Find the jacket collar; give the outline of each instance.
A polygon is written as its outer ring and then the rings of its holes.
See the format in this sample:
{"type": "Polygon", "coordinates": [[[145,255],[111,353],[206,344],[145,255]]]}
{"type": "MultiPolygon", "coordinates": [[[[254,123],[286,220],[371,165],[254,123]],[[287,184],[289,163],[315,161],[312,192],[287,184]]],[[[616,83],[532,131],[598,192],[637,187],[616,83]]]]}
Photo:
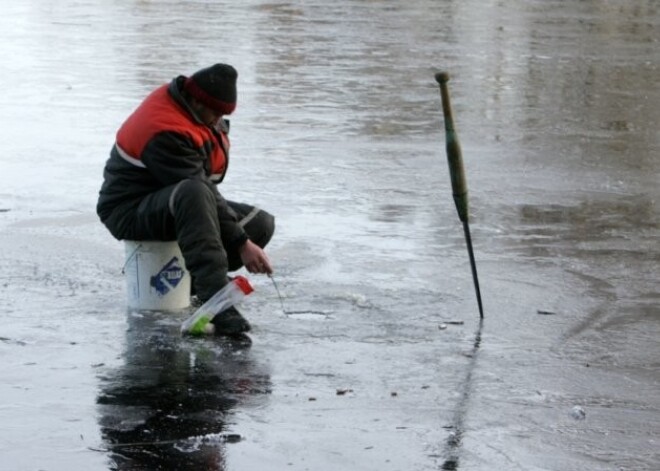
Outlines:
{"type": "Polygon", "coordinates": [[[180,75],[172,80],[168,88],[168,91],[173,98],[181,107],[185,109],[194,121],[199,124],[204,124],[203,122],[190,106],[181,93],[183,89],[183,85],[187,77],[180,75]]]}

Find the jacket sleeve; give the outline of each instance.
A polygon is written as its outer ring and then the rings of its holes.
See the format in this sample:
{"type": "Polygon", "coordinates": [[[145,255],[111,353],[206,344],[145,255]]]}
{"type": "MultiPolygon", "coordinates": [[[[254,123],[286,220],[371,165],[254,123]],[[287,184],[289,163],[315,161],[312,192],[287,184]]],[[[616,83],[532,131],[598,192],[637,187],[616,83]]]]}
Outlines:
{"type": "Polygon", "coordinates": [[[235,246],[240,246],[249,238],[240,225],[236,214],[228,205],[226,201],[219,192],[216,186],[208,177],[205,170],[206,159],[185,136],[172,132],[163,132],[152,138],[143,151],[141,160],[153,176],[157,180],[164,186],[172,185],[186,179],[193,179],[202,181],[211,189],[215,196],[222,238],[228,243],[235,246]]]}
{"type": "Polygon", "coordinates": [[[164,186],[175,184],[184,179],[192,179],[207,180],[204,168],[205,159],[188,139],[183,135],[172,132],[161,132],[152,138],[145,147],[141,156],[141,160],[155,179],[164,186]]]}

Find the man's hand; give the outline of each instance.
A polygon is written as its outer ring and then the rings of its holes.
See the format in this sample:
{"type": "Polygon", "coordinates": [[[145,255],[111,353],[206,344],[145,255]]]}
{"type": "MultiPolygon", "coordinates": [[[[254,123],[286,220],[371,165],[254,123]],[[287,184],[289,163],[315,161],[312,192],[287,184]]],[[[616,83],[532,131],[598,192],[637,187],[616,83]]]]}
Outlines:
{"type": "Polygon", "coordinates": [[[269,260],[263,249],[248,239],[240,248],[239,251],[241,259],[248,272],[253,273],[272,274],[273,270],[269,260]]]}

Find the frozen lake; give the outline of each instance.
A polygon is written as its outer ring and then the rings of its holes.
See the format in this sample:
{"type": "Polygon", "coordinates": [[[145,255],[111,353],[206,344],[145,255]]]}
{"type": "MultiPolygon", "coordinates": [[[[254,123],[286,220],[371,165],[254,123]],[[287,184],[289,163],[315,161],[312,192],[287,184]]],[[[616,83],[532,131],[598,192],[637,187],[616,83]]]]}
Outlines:
{"type": "Polygon", "coordinates": [[[3,302],[0,311],[0,470],[7,470],[381,470],[655,471],[660,468],[660,3],[653,0],[574,1],[289,1],[4,0],[0,28],[3,93],[0,97],[0,291],[3,302]],[[286,310],[267,277],[249,276],[257,290],[242,306],[253,327],[252,344],[179,337],[178,326],[187,313],[128,312],[125,304],[124,247],[107,233],[94,213],[104,163],[119,125],[153,87],[216,62],[232,63],[239,71],[239,104],[232,120],[232,161],[220,190],[227,198],[259,205],[277,216],[277,231],[268,249],[286,310]],[[486,318],[480,325],[463,232],[451,197],[439,91],[433,74],[446,69],[470,193],[471,228],[486,318]]]}

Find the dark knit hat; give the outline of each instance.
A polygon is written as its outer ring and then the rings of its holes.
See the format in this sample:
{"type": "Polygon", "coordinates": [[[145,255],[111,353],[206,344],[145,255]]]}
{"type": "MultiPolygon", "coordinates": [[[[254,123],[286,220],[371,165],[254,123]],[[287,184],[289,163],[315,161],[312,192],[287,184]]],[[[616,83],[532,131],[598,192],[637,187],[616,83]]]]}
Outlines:
{"type": "Polygon", "coordinates": [[[223,64],[215,64],[215,65],[202,69],[194,73],[191,77],[187,78],[184,84],[184,89],[197,100],[206,106],[225,115],[229,115],[235,110],[237,94],[236,88],[237,72],[231,65],[223,64]]]}

